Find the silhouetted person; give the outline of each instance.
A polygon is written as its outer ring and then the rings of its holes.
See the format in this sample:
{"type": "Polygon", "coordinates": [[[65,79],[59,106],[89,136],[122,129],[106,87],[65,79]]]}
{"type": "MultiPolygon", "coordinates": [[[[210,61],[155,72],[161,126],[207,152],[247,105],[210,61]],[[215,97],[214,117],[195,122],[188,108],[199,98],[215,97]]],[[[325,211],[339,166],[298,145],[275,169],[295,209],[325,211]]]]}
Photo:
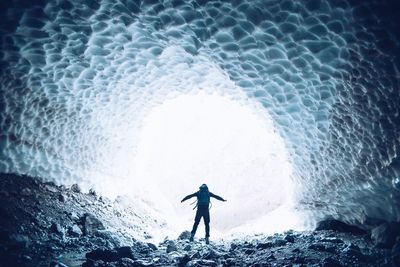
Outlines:
{"type": "Polygon", "coordinates": [[[181,201],[182,202],[196,196],[197,198],[197,210],[193,227],[191,233],[190,241],[193,241],[198,225],[202,217],[204,218],[205,228],[206,235],[205,238],[207,244],[209,243],[209,239],[210,225],[209,227],[210,220],[209,207],[210,201],[210,197],[213,197],[221,201],[227,201],[221,197],[210,192],[209,192],[208,188],[206,184],[202,184],[204,185],[201,185],[198,192],[189,195],[183,198],[181,201]]]}

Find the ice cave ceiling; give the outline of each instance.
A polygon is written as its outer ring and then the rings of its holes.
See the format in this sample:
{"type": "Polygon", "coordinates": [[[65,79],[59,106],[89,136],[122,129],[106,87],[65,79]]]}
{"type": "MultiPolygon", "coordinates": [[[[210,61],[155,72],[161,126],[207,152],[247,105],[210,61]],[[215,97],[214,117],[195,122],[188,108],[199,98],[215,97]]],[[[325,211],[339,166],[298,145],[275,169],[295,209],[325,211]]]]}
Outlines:
{"type": "Polygon", "coordinates": [[[287,148],[293,167],[293,179],[298,188],[300,206],[350,222],[364,222],[368,218],[400,220],[400,115],[399,4],[395,1],[355,1],[333,0],[288,1],[274,0],[252,1],[226,1],[88,0],[20,1],[0,2],[0,111],[0,171],[23,173],[66,184],[91,180],[97,172],[108,173],[113,172],[106,167],[121,147],[134,147],[134,129],[151,106],[162,102],[172,92],[177,94],[199,90],[206,90],[235,95],[243,94],[261,104],[270,115],[287,148]]]}

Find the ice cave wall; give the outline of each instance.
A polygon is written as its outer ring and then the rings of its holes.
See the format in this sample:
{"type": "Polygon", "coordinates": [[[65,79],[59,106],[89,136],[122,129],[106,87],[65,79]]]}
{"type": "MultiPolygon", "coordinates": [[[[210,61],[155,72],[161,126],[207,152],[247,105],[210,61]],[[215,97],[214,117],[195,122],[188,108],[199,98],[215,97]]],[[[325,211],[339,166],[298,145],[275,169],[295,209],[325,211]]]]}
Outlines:
{"type": "Polygon", "coordinates": [[[133,146],[131,133],[148,107],[161,102],[171,91],[182,92],[209,88],[229,94],[233,85],[263,105],[274,121],[287,146],[294,169],[293,179],[298,186],[300,206],[322,215],[331,215],[349,222],[365,222],[366,218],[399,220],[400,159],[398,155],[400,146],[399,41],[399,7],[396,1],[277,1],[131,1],[127,0],[77,1],[58,0],[54,1],[1,1],[0,21],[1,147],[0,171],[24,173],[63,183],[90,180],[93,173],[109,171],[103,166],[120,146],[133,146]]]}

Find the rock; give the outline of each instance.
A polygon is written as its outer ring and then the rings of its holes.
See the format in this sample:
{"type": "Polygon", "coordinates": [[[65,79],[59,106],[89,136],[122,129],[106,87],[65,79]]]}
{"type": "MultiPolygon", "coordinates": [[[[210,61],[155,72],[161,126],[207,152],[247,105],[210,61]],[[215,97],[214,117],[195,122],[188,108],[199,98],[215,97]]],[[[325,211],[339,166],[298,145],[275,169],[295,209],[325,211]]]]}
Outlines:
{"type": "Polygon", "coordinates": [[[154,266],[152,262],[148,262],[141,260],[133,260],[129,258],[122,258],[118,260],[118,262],[114,265],[108,265],[110,264],[103,265],[109,267],[113,266],[120,267],[147,267],[154,266]]]}
{"type": "Polygon", "coordinates": [[[217,266],[217,263],[215,261],[209,260],[193,260],[189,262],[188,262],[186,266],[189,267],[196,267],[211,266],[209,267],[217,266]]]}
{"type": "Polygon", "coordinates": [[[73,212],[69,213],[69,215],[70,219],[77,222],[77,220],[78,222],[80,218],[79,217],[75,212],[73,212]]]}
{"type": "Polygon", "coordinates": [[[58,195],[58,200],[61,202],[65,202],[66,201],[66,197],[65,194],[61,193],[58,195]]]}
{"type": "Polygon", "coordinates": [[[226,259],[226,260],[222,262],[222,266],[235,266],[236,259],[235,258],[231,258],[229,257],[227,258],[226,259]]]}
{"type": "Polygon", "coordinates": [[[50,263],[49,267],[69,267],[65,264],[57,261],[54,261],[50,262],[50,263]]]}
{"type": "Polygon", "coordinates": [[[324,238],[319,241],[324,242],[326,242],[338,244],[344,243],[344,241],[338,238],[334,237],[326,237],[328,238],[324,238]]]}
{"type": "Polygon", "coordinates": [[[125,247],[120,247],[116,249],[117,253],[119,258],[128,258],[134,260],[137,258],[134,255],[132,248],[128,246],[123,246],[125,247]]]}
{"type": "Polygon", "coordinates": [[[105,263],[105,262],[101,260],[95,261],[90,260],[85,262],[82,265],[82,267],[115,267],[115,265],[113,264],[105,263]]]}
{"type": "Polygon", "coordinates": [[[400,238],[398,238],[396,243],[393,247],[391,253],[391,257],[394,265],[396,266],[400,266],[400,238]]]}
{"type": "Polygon", "coordinates": [[[294,257],[293,262],[297,264],[306,264],[307,262],[305,257],[299,255],[294,257]]]}
{"type": "Polygon", "coordinates": [[[323,259],[322,266],[325,267],[339,267],[343,265],[337,260],[331,257],[330,257],[323,259]]]}
{"type": "Polygon", "coordinates": [[[287,234],[284,239],[288,242],[293,243],[295,242],[294,236],[290,234],[287,234]]]}
{"type": "Polygon", "coordinates": [[[283,239],[276,239],[273,243],[273,245],[277,247],[286,245],[287,243],[287,241],[283,239]]]}
{"type": "Polygon", "coordinates": [[[230,249],[231,251],[235,250],[238,246],[239,245],[235,243],[231,243],[230,245],[230,249]]]}
{"type": "Polygon", "coordinates": [[[147,243],[144,243],[139,241],[135,241],[134,246],[133,244],[132,248],[134,251],[134,252],[139,254],[146,255],[150,254],[153,250],[151,249],[147,243]]]}
{"type": "Polygon", "coordinates": [[[245,249],[244,253],[248,255],[250,255],[254,253],[256,251],[253,249],[245,249]]]}
{"type": "Polygon", "coordinates": [[[175,251],[177,251],[178,250],[176,244],[171,240],[170,239],[167,243],[167,245],[166,252],[169,253],[175,251]]]}
{"type": "Polygon", "coordinates": [[[342,251],[343,252],[345,256],[350,257],[350,258],[353,257],[363,260],[367,258],[367,256],[363,254],[358,246],[352,243],[351,243],[345,247],[342,251]]]}
{"type": "Polygon", "coordinates": [[[256,247],[258,249],[265,249],[273,247],[275,245],[271,242],[266,242],[262,243],[258,243],[256,247]]]}
{"type": "Polygon", "coordinates": [[[10,247],[14,249],[23,249],[29,247],[30,243],[30,239],[27,236],[19,234],[14,234],[9,237],[10,245],[10,247]]]}
{"type": "Polygon", "coordinates": [[[113,250],[103,249],[96,249],[88,253],[86,253],[86,257],[88,260],[97,261],[102,260],[100,261],[109,262],[113,262],[118,260],[119,258],[119,256],[117,252],[113,250]]]}
{"type": "Polygon", "coordinates": [[[80,193],[81,191],[81,190],[78,184],[73,184],[70,189],[72,189],[70,190],[76,193],[80,193]]]}
{"type": "Polygon", "coordinates": [[[92,187],[89,191],[89,195],[96,196],[97,196],[97,193],[96,192],[92,187]]]}
{"type": "Polygon", "coordinates": [[[135,260],[134,263],[134,265],[130,265],[130,267],[149,267],[154,266],[153,262],[149,261],[139,260],[135,260]]]}
{"type": "Polygon", "coordinates": [[[219,252],[218,254],[214,249],[209,248],[206,253],[204,253],[202,258],[211,260],[215,260],[219,258],[220,256],[219,252]]]}
{"type": "Polygon", "coordinates": [[[350,243],[342,250],[349,250],[360,251],[360,248],[356,245],[352,243],[350,243]]]}
{"type": "Polygon", "coordinates": [[[80,226],[74,225],[73,226],[69,228],[68,233],[70,236],[77,237],[81,236],[83,234],[81,229],[78,227],[80,226]]]}
{"type": "Polygon", "coordinates": [[[201,257],[201,253],[200,255],[199,251],[197,251],[190,256],[191,260],[196,259],[202,258],[201,257]]]}
{"type": "Polygon", "coordinates": [[[86,235],[92,235],[96,234],[99,230],[105,230],[105,228],[101,221],[95,217],[95,216],[90,213],[85,213],[83,217],[83,233],[86,235]]]}
{"type": "Polygon", "coordinates": [[[186,254],[181,258],[180,258],[178,263],[178,267],[182,267],[186,266],[186,264],[190,261],[190,257],[186,254]]]}
{"type": "Polygon", "coordinates": [[[317,223],[316,231],[327,230],[331,230],[335,231],[340,232],[350,233],[358,235],[366,234],[367,232],[364,230],[356,226],[346,224],[346,223],[336,220],[331,219],[333,220],[327,220],[321,221],[317,223]]]}
{"type": "Polygon", "coordinates": [[[158,250],[157,246],[155,244],[151,243],[147,243],[147,245],[150,249],[154,251],[158,250]]]}
{"type": "Polygon", "coordinates": [[[396,237],[400,235],[400,223],[385,223],[371,230],[371,238],[376,246],[382,248],[388,248],[388,249],[393,247],[396,241],[396,237]]]}
{"type": "Polygon", "coordinates": [[[33,258],[28,255],[23,255],[22,258],[26,261],[31,261],[32,259],[33,258]]]}
{"type": "Polygon", "coordinates": [[[50,231],[51,233],[62,234],[63,232],[63,230],[61,226],[57,223],[52,223],[52,225],[50,227],[50,231]]]}
{"type": "Polygon", "coordinates": [[[189,239],[191,236],[191,232],[187,231],[184,231],[179,235],[178,240],[189,240],[189,239]]]}
{"type": "Polygon", "coordinates": [[[116,265],[116,266],[121,267],[129,267],[136,266],[135,263],[136,265],[135,261],[130,258],[122,258],[120,259],[119,259],[116,265]]]}
{"type": "Polygon", "coordinates": [[[44,186],[47,191],[54,193],[58,192],[58,191],[57,187],[53,184],[47,184],[44,186]]]}
{"type": "Polygon", "coordinates": [[[299,253],[301,250],[298,248],[296,248],[291,251],[294,253],[299,253]]]}
{"type": "Polygon", "coordinates": [[[320,251],[325,251],[326,249],[326,248],[324,245],[320,244],[311,244],[311,245],[307,247],[310,249],[320,251]]]}

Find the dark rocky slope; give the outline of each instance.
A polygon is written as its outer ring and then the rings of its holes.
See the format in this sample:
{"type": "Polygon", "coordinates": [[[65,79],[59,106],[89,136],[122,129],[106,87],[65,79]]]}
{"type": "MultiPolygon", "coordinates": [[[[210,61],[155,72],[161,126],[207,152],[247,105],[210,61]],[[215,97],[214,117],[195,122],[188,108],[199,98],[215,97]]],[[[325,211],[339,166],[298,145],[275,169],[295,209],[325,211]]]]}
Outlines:
{"type": "Polygon", "coordinates": [[[271,236],[259,235],[227,241],[221,240],[213,241],[208,246],[201,240],[189,242],[187,232],[183,232],[176,240],[166,238],[163,242],[157,245],[133,239],[127,230],[133,230],[143,235],[142,241],[149,236],[140,222],[149,218],[143,218],[129,210],[118,208],[118,201],[113,202],[97,196],[94,192],[87,194],[81,193],[77,186],[67,188],[49,183],[43,183],[31,178],[8,174],[0,174],[0,266],[157,266],[396,266],[400,266],[399,257],[400,245],[398,237],[398,224],[384,224],[372,231],[372,241],[371,233],[332,224],[325,224],[324,230],[305,232],[288,232],[271,236]],[[327,230],[331,226],[342,231],[327,230]]]}

